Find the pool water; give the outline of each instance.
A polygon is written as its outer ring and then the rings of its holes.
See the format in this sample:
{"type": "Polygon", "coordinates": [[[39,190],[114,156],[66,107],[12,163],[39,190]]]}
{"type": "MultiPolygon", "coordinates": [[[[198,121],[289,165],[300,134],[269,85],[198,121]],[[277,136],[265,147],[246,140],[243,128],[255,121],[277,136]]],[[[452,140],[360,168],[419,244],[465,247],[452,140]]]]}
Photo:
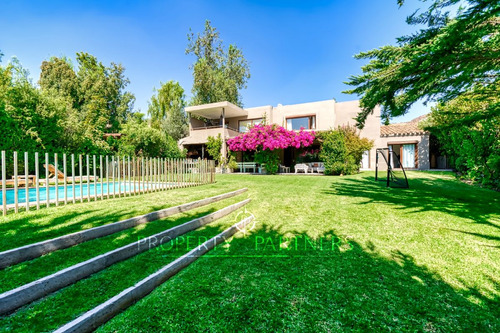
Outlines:
{"type": "MultiPolygon", "coordinates": [[[[153,184],[149,182],[149,187],[145,184],[122,182],[104,182],[101,188],[101,183],[98,183],[67,185],[67,196],[68,200],[73,200],[73,186],[75,191],[75,200],[83,197],[87,197],[90,190],[91,198],[95,195],[100,196],[101,194],[106,195],[108,194],[108,183],[109,185],[109,193],[110,195],[122,193],[134,191],[134,187],[137,192],[143,189],[153,188],[153,184]]],[[[51,201],[56,200],[56,190],[59,200],[64,199],[65,195],[64,186],[59,185],[56,189],[56,186],[49,186],[49,200],[51,201]]],[[[15,204],[15,193],[14,189],[6,189],[6,205],[15,204]]],[[[18,188],[18,203],[21,204],[26,202],[26,188],[18,188]]],[[[39,186],[39,193],[40,201],[43,202],[47,200],[47,190],[45,186],[39,186]]],[[[36,188],[28,188],[29,202],[36,202],[36,188]]],[[[3,192],[0,196],[0,204],[3,204],[3,192]]],[[[174,185],[173,183],[165,184],[170,186],[174,185]]],[[[163,182],[161,185],[165,185],[163,182]]]]}

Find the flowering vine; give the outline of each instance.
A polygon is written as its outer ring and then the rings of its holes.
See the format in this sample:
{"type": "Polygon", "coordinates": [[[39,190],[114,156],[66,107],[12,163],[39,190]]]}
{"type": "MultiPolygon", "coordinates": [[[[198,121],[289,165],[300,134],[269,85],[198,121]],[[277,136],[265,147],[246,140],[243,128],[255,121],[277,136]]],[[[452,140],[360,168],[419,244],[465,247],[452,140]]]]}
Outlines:
{"type": "Polygon", "coordinates": [[[279,167],[279,158],[275,151],[291,147],[298,148],[307,147],[313,144],[315,136],[314,131],[310,132],[306,131],[302,128],[299,132],[291,131],[276,125],[265,125],[259,124],[252,127],[249,132],[243,133],[236,137],[227,140],[228,146],[231,151],[256,151],[255,157],[257,163],[265,164],[267,171],[272,174],[276,173],[279,167]]]}
{"type": "Polygon", "coordinates": [[[290,147],[300,148],[310,146],[313,142],[316,134],[313,132],[304,131],[303,128],[298,132],[287,130],[281,126],[273,125],[260,125],[260,124],[252,127],[249,132],[243,133],[236,137],[232,138],[227,141],[230,150],[235,151],[248,151],[267,150],[284,149],[290,147]]]}

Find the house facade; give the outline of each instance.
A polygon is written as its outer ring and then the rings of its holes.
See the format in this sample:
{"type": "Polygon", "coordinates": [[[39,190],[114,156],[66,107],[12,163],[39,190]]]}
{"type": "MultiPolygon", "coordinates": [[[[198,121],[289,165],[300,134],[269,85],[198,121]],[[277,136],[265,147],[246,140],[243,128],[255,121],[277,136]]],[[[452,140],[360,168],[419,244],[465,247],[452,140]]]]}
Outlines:
{"type": "MultiPolygon", "coordinates": [[[[297,130],[304,129],[318,132],[336,128],[345,125],[354,125],[356,115],[361,111],[359,101],[337,102],[333,99],[322,101],[289,105],[266,106],[247,108],[241,108],[229,102],[223,102],[187,107],[186,111],[189,116],[189,136],[180,140],[178,145],[188,150],[188,157],[195,158],[210,158],[206,151],[206,144],[210,136],[216,137],[220,134],[224,142],[228,139],[247,131],[250,126],[263,122],[280,125],[290,130],[297,130]]],[[[423,118],[418,118],[412,122],[396,124],[385,126],[381,125],[380,109],[378,106],[372,114],[368,116],[364,127],[360,132],[360,136],[374,141],[374,148],[363,155],[362,169],[375,169],[376,148],[389,148],[397,152],[400,157],[400,162],[405,168],[422,170],[431,168],[430,149],[430,134],[418,128],[418,122],[423,118]]],[[[282,165],[293,167],[300,153],[297,149],[289,148],[281,152],[282,165]]],[[[242,153],[237,153],[237,160],[242,162],[246,158],[242,153]]],[[[317,141],[310,149],[320,148],[317,141]]],[[[226,148],[222,150],[223,155],[227,154],[226,148]]]]}

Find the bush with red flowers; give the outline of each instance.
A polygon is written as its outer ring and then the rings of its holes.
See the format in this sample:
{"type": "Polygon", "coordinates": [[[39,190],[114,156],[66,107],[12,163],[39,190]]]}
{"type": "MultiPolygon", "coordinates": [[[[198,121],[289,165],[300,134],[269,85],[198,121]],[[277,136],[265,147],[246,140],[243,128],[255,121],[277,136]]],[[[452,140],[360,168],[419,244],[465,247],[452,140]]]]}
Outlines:
{"type": "Polygon", "coordinates": [[[294,147],[298,149],[302,147],[308,147],[313,143],[315,136],[314,132],[304,131],[302,127],[298,132],[288,130],[280,126],[274,125],[265,125],[259,124],[252,127],[249,131],[227,141],[230,151],[255,151],[255,162],[264,165],[268,173],[273,174],[277,173],[279,166],[279,159],[278,150],[290,147],[294,147]]]}

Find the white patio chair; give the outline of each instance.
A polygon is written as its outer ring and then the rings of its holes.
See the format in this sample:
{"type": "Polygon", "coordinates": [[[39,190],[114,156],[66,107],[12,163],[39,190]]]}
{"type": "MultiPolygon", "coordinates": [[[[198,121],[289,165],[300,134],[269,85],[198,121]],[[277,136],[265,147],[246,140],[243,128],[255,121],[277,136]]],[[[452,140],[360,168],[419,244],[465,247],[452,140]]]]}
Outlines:
{"type": "Polygon", "coordinates": [[[295,167],[295,173],[298,173],[298,171],[304,171],[304,173],[308,173],[309,169],[309,167],[305,164],[296,164],[295,167]]]}

